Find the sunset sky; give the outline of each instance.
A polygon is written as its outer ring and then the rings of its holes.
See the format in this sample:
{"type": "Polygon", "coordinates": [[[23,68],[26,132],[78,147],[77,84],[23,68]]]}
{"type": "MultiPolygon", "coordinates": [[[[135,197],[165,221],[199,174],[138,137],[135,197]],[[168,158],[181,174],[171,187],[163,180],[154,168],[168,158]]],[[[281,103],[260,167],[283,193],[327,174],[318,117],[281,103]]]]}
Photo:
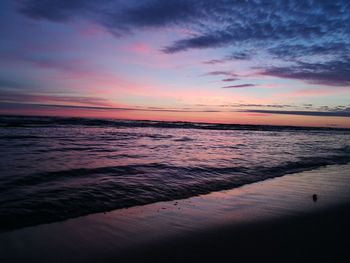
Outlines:
{"type": "Polygon", "coordinates": [[[217,0],[75,0],[32,0],[24,1],[2,0],[0,4],[0,114],[76,116],[113,118],[213,122],[233,123],[350,127],[350,0],[301,1],[217,0]]]}

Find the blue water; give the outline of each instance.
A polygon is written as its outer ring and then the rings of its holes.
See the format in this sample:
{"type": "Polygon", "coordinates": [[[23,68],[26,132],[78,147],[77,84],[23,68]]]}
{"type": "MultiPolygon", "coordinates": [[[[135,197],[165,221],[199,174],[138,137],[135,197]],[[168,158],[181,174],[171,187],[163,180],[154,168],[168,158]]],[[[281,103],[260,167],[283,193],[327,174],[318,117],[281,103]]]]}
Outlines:
{"type": "Polygon", "coordinates": [[[0,116],[0,230],[8,229],[61,220],[83,215],[160,201],[178,199],[235,187],[295,172],[314,169],[326,165],[350,163],[350,130],[265,126],[204,124],[172,122],[99,120],[87,119],[39,117],[20,117],[0,116]]]}

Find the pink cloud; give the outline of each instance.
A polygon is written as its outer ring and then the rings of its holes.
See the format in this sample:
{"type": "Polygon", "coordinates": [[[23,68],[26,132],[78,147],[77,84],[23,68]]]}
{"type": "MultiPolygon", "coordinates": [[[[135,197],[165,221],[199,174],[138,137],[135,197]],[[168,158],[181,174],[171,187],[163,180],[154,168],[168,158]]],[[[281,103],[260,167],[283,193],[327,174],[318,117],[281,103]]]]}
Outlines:
{"type": "Polygon", "coordinates": [[[136,53],[143,54],[149,53],[151,50],[150,46],[144,43],[135,43],[137,44],[133,44],[130,48],[131,51],[136,53]]]}

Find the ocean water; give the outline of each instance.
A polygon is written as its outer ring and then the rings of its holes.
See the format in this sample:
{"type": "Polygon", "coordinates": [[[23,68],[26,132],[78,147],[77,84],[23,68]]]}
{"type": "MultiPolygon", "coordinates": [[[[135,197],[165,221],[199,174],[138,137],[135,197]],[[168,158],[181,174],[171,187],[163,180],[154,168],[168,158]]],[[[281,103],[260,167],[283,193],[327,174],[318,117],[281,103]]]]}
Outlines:
{"type": "Polygon", "coordinates": [[[221,190],[235,188],[246,184],[284,175],[318,168],[327,165],[350,163],[350,130],[343,129],[237,125],[210,124],[170,122],[105,120],[69,118],[0,116],[0,229],[4,230],[62,220],[83,215],[162,201],[184,198],[221,190]]]}

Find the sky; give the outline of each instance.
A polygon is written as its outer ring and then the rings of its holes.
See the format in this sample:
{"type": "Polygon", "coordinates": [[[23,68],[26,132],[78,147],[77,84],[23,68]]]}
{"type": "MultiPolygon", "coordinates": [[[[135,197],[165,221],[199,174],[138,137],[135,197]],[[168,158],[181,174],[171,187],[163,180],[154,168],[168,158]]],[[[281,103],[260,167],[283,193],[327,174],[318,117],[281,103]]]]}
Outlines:
{"type": "Polygon", "coordinates": [[[90,117],[102,118],[212,122],[250,124],[291,125],[337,127],[350,127],[350,0],[307,0],[303,1],[281,0],[125,0],[1,0],[0,8],[0,114],[90,117]]]}

